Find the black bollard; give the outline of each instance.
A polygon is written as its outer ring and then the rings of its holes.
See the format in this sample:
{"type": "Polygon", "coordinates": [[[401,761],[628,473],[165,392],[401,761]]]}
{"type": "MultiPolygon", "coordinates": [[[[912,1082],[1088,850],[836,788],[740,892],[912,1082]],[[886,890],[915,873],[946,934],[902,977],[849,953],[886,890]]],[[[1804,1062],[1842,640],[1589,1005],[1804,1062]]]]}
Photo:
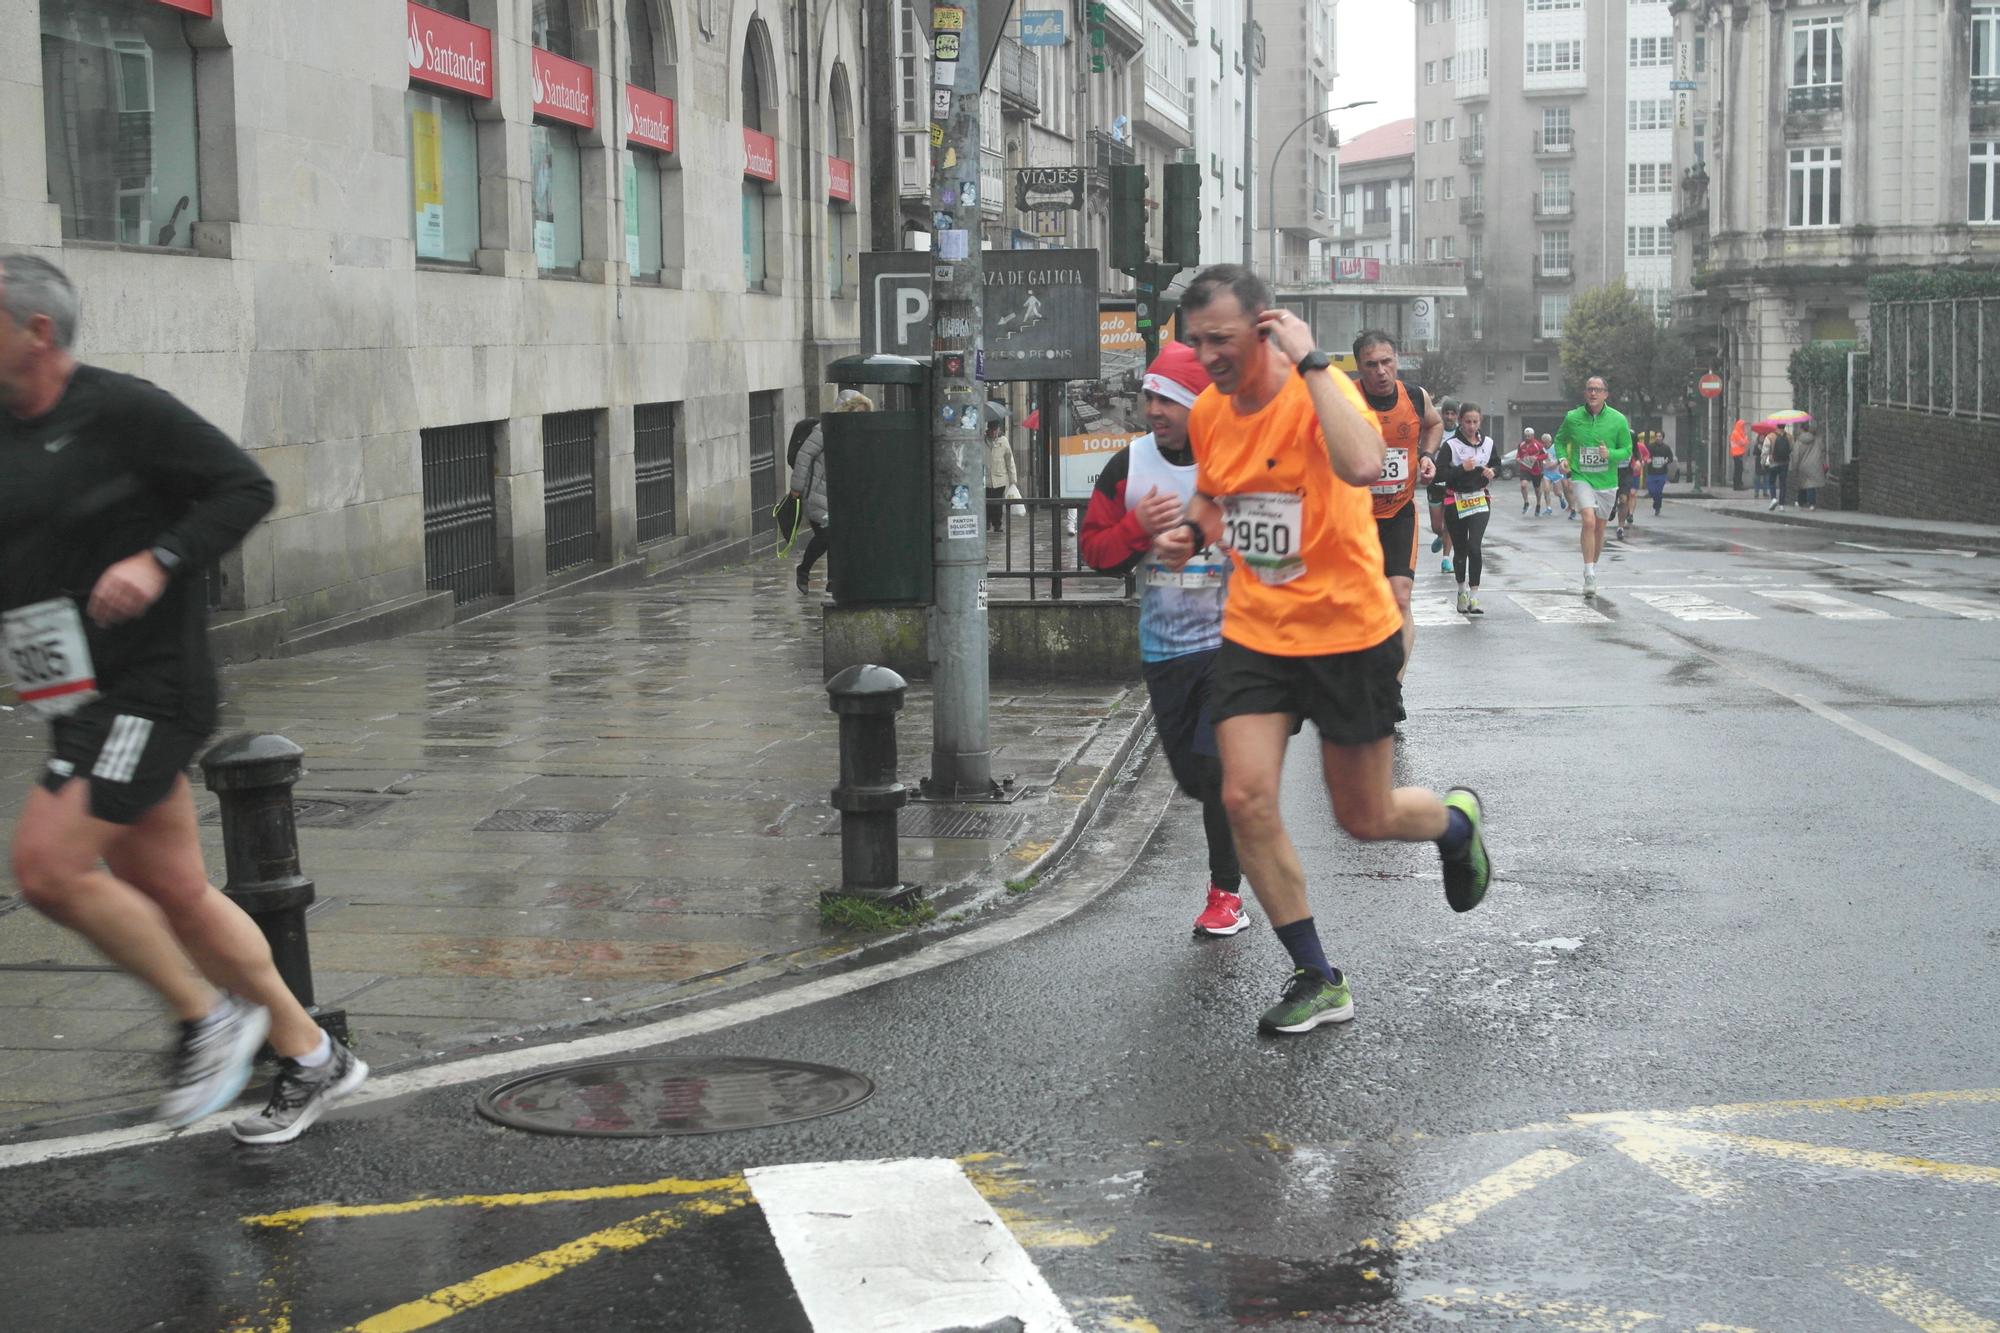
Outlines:
{"type": "Polygon", "coordinates": [[[207,788],[219,796],[226,865],[225,894],[251,916],[268,940],[278,972],[292,993],[325,1031],[344,1043],[348,1038],[345,1010],[320,1011],[315,1005],[305,915],[315,898],[315,883],[301,874],[291,788],[304,773],[301,748],[280,735],[242,733],[222,740],[206,752],[201,761],[207,788]]]}
{"type": "Polygon", "coordinates": [[[831,707],[840,717],[840,784],[831,793],[831,805],[842,813],[842,893],[871,899],[899,901],[912,892],[900,882],[896,812],[910,800],[908,791],[897,779],[896,713],[903,707],[907,684],[897,672],[876,665],[857,665],[841,671],[827,686],[831,707]]]}

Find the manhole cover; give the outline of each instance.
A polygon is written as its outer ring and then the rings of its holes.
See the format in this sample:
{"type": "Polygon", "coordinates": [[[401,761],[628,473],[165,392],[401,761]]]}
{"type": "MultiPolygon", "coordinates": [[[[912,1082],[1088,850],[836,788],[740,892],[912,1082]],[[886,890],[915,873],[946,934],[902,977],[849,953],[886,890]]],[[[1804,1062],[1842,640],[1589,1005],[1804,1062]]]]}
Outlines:
{"type": "Polygon", "coordinates": [[[507,809],[497,811],[475,826],[476,831],[518,831],[560,833],[578,833],[594,831],[611,818],[612,811],[577,811],[507,809]]]}
{"type": "Polygon", "coordinates": [[[850,1109],[871,1097],[875,1086],[862,1075],[832,1067],[789,1061],[726,1057],[668,1057],[609,1061],[565,1067],[509,1081],[482,1094],[475,1105],[482,1116],[502,1125],[534,1132],[578,1136],[644,1137],[701,1134],[785,1124],[850,1109]]]}
{"type": "MultiPolygon", "coordinates": [[[[294,796],[293,801],[294,822],[296,826],[341,829],[354,828],[367,822],[394,803],[393,799],[369,797],[342,800],[324,797],[294,796]]],[[[202,822],[211,825],[220,824],[222,818],[220,808],[203,815],[202,822]]]]}

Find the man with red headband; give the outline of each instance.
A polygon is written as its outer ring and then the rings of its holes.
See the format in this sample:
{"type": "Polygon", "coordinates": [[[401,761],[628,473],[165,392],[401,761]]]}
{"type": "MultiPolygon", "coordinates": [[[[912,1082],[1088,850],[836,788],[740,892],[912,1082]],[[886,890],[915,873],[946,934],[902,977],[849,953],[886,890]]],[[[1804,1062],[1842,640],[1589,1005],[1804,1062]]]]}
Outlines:
{"type": "Polygon", "coordinates": [[[1100,472],[1079,540],[1084,561],[1103,572],[1136,573],[1142,586],[1140,621],[1142,667],[1164,751],[1181,791],[1202,804],[1210,871],[1206,905],[1193,926],[1197,935],[1230,936],[1248,925],[1239,892],[1242,876],[1221,794],[1221,767],[1208,702],[1213,663],[1222,643],[1221,624],[1231,562],[1213,546],[1171,571],[1152,556],[1155,538],[1184,524],[1197,473],[1186,430],[1191,406],[1211,381],[1192,348],[1175,341],[1165,346],[1144,377],[1144,414],[1151,431],[1111,457],[1100,472]]]}

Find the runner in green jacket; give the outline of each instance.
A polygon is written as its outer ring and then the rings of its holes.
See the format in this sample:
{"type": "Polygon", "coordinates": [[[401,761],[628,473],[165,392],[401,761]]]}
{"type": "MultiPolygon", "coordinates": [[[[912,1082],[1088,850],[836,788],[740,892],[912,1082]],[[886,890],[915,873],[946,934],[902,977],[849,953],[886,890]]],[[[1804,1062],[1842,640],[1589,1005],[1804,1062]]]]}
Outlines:
{"type": "Polygon", "coordinates": [[[1618,473],[1633,455],[1633,436],[1625,415],[1608,406],[1608,385],[1602,376],[1593,375],[1586,381],[1585,404],[1568,412],[1554,441],[1562,472],[1570,483],[1572,508],[1582,516],[1581,544],[1584,563],[1584,597],[1594,599],[1597,594],[1596,564],[1605,540],[1605,525],[1618,503],[1618,473]]]}

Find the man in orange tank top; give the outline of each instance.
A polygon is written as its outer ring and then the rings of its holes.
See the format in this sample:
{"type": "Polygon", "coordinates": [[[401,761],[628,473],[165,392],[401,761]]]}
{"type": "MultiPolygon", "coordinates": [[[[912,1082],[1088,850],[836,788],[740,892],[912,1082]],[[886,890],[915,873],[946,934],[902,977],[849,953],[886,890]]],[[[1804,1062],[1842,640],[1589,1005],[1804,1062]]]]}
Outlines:
{"type": "Polygon", "coordinates": [[[1385,445],[1382,477],[1370,487],[1374,515],[1384,555],[1384,571],[1402,617],[1404,661],[1397,678],[1402,679],[1414,649],[1415,629],[1411,606],[1418,539],[1414,495],[1418,484],[1428,485],[1435,477],[1435,457],[1444,435],[1443,417],[1422,389],[1407,387],[1400,382],[1398,352],[1392,333],[1370,328],[1357,336],[1352,346],[1363,395],[1385,445]]]}
{"type": "Polygon", "coordinates": [[[1259,1019],[1263,1031],[1300,1032],[1354,1015],[1348,980],[1326,958],[1308,907],[1302,865],[1279,815],[1279,782],[1289,737],[1309,716],[1319,730],[1326,788],[1341,828],[1362,841],[1437,842],[1443,855],[1446,898],[1455,911],[1471,910],[1483,898],[1492,872],[1482,843],[1479,798],[1464,787],[1440,797],[1427,790],[1392,785],[1392,735],[1401,710],[1402,623],[1382,569],[1383,556],[1367,488],[1382,475],[1383,441],[1358,389],[1317,349],[1306,323],[1273,305],[1269,287],[1247,268],[1224,264],[1197,274],[1180,303],[1183,334],[1214,381],[1190,412],[1189,432],[1198,470],[1187,522],[1158,536],[1155,554],[1171,568],[1219,540],[1235,561],[1209,700],[1224,771],[1223,798],[1246,877],[1294,964],[1281,1000],[1259,1019]]]}

